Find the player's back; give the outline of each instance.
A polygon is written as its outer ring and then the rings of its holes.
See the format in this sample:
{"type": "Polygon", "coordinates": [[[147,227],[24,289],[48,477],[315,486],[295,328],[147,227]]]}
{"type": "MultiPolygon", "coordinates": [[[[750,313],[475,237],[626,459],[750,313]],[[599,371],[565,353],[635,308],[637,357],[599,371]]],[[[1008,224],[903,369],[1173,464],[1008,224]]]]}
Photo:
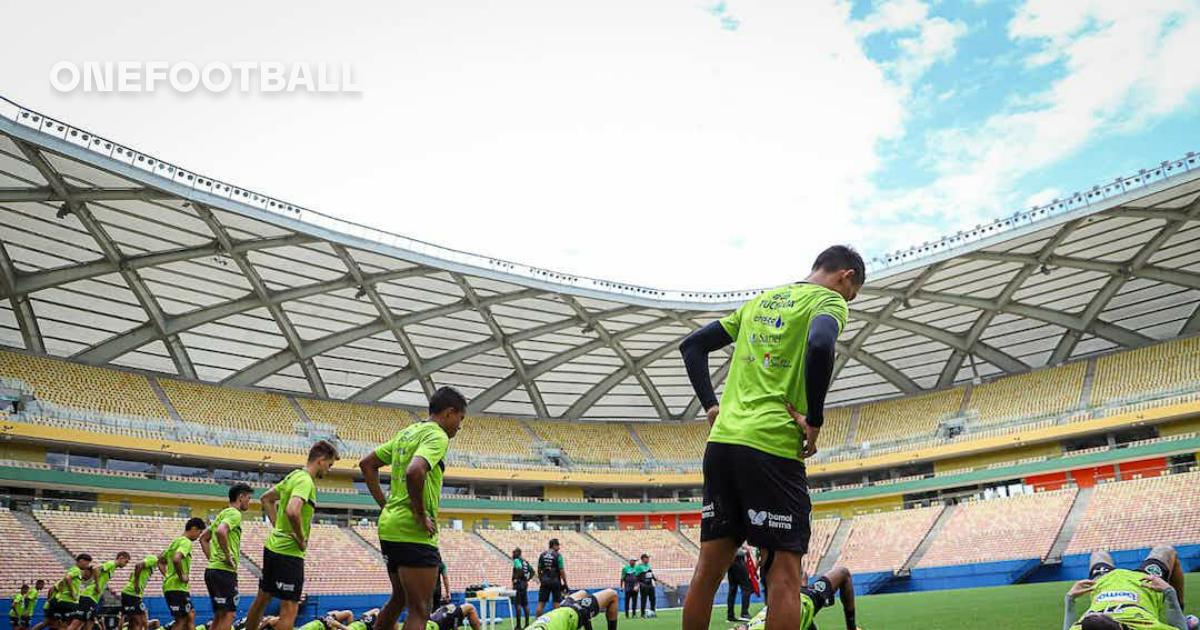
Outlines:
{"type": "MultiPolygon", "coordinates": [[[[1141,630],[1173,630],[1172,626],[1160,622],[1164,608],[1164,595],[1145,586],[1143,580],[1147,575],[1141,572],[1123,569],[1114,569],[1097,578],[1092,591],[1092,600],[1087,612],[1100,612],[1129,627],[1141,630]]],[[[1081,624],[1077,623],[1072,628],[1079,628],[1081,624]]]]}
{"type": "Polygon", "coordinates": [[[580,627],[579,618],[579,613],[572,607],[559,605],[560,606],[538,617],[528,626],[528,630],[576,630],[580,627]]]}
{"type": "MultiPolygon", "coordinates": [[[[809,630],[813,627],[816,614],[816,608],[815,603],[806,593],[801,593],[801,619],[800,630],[809,630]]],[[[748,625],[748,630],[765,630],[767,613],[768,608],[764,606],[751,620],[748,625]]]]}

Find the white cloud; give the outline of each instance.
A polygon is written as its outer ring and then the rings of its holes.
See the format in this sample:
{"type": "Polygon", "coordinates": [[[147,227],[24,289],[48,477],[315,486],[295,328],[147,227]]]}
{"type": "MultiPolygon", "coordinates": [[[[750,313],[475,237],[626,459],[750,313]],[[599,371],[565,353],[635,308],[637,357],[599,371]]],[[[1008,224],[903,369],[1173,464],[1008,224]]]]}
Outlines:
{"type": "MultiPolygon", "coordinates": [[[[1194,101],[1200,87],[1200,4],[1193,1],[1131,2],[1124,0],[1091,0],[1085,3],[1068,3],[1057,0],[1028,0],[1009,25],[1009,36],[1017,43],[1035,46],[1025,62],[1030,65],[1061,64],[1064,73],[1046,89],[1009,98],[1003,110],[976,127],[940,130],[927,138],[930,164],[941,177],[932,185],[914,190],[880,194],[871,214],[887,221],[910,215],[937,217],[958,228],[1028,207],[1012,196],[1015,185],[1023,176],[1071,157],[1099,136],[1135,132],[1154,120],[1194,101]]],[[[897,248],[907,243],[892,241],[897,248]]]]}
{"type": "Polygon", "coordinates": [[[888,0],[877,5],[874,11],[855,24],[856,30],[861,37],[882,34],[908,34],[897,39],[898,57],[883,65],[894,73],[901,85],[910,87],[924,75],[934,64],[954,58],[958,41],[967,31],[966,25],[960,21],[951,21],[939,16],[929,16],[929,4],[920,0],[888,0]]]}

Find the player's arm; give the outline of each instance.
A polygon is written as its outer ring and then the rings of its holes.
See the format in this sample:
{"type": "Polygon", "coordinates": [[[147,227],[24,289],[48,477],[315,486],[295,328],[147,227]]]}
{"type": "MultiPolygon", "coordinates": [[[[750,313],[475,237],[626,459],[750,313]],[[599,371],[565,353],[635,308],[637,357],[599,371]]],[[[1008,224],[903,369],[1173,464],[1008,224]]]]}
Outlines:
{"type": "Polygon", "coordinates": [[[560,584],[564,590],[569,591],[567,575],[565,568],[565,561],[562,555],[559,555],[557,560],[559,567],[560,584]]]}
{"type": "Polygon", "coordinates": [[[482,626],[477,610],[473,604],[465,603],[460,608],[472,630],[481,630],[482,626]]]}
{"type": "Polygon", "coordinates": [[[189,576],[185,571],[183,566],[184,554],[180,551],[176,551],[171,560],[173,566],[177,577],[184,585],[188,584],[189,576]]]}
{"type": "MultiPolygon", "coordinates": [[[[228,563],[234,563],[235,559],[231,556],[229,546],[229,526],[227,522],[223,522],[216,528],[215,535],[217,543],[228,563]]],[[[210,530],[206,530],[206,534],[210,530]]],[[[208,555],[206,549],[206,556],[208,555]]]]}
{"type": "Polygon", "coordinates": [[[1188,630],[1186,618],[1184,616],[1177,592],[1173,586],[1161,577],[1148,575],[1142,578],[1143,585],[1163,594],[1165,609],[1163,622],[1179,630],[1188,630]]]}
{"type": "Polygon", "coordinates": [[[360,460],[359,467],[364,479],[364,481],[372,497],[380,508],[385,507],[387,499],[381,485],[379,472],[381,468],[387,465],[375,452],[372,452],[360,460]]]}
{"type": "Polygon", "coordinates": [[[211,559],[211,543],[213,528],[211,527],[207,527],[198,539],[202,551],[206,559],[211,559]]]}
{"type": "Polygon", "coordinates": [[[410,508],[417,523],[432,535],[436,530],[436,526],[426,512],[426,507],[424,503],[424,488],[430,465],[421,455],[414,455],[405,472],[405,481],[410,503],[410,508]]]}
{"type": "Polygon", "coordinates": [[[1077,582],[1070,588],[1065,597],[1064,602],[1064,619],[1063,630],[1069,630],[1075,621],[1074,608],[1074,602],[1076,598],[1087,593],[1091,592],[1094,587],[1094,580],[1086,579],[1077,582]]]}
{"type": "Polygon", "coordinates": [[[837,567],[825,574],[825,578],[829,580],[833,589],[838,592],[842,606],[847,630],[857,630],[853,580],[851,572],[846,567],[837,567]]]}
{"type": "Polygon", "coordinates": [[[710,425],[715,421],[718,404],[711,378],[708,359],[709,354],[733,343],[733,338],[720,321],[711,323],[689,334],[681,343],[679,347],[689,380],[703,408],[707,412],[710,425]]]}
{"type": "Polygon", "coordinates": [[[834,364],[836,341],[841,328],[833,315],[821,314],[816,316],[810,324],[806,345],[804,371],[806,394],[806,414],[800,424],[805,433],[806,440],[804,456],[809,457],[816,453],[817,440],[824,421],[823,411],[826,395],[831,382],[834,364]]]}
{"type": "Polygon", "coordinates": [[[606,618],[608,630],[616,630],[619,617],[619,606],[620,598],[617,592],[613,589],[605,589],[595,594],[598,607],[604,612],[606,618]]]}
{"type": "Polygon", "coordinates": [[[277,489],[274,486],[264,493],[260,499],[263,510],[272,526],[276,526],[277,511],[279,496],[277,489]]]}
{"type": "Polygon", "coordinates": [[[451,592],[450,588],[450,584],[448,578],[448,572],[442,572],[441,575],[441,579],[447,597],[449,597],[451,592]]]}
{"type": "Polygon", "coordinates": [[[292,528],[291,536],[296,542],[300,550],[305,550],[307,543],[303,533],[302,512],[305,501],[303,497],[294,494],[290,498],[285,510],[285,515],[292,528]]]}

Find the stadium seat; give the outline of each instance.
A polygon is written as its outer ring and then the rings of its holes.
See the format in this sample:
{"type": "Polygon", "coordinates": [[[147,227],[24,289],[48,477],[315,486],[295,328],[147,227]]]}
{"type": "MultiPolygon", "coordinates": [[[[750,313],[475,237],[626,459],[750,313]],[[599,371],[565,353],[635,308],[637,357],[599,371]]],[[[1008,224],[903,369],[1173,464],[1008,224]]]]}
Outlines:
{"type": "MultiPolygon", "coordinates": [[[[682,540],[673,532],[663,529],[635,529],[633,530],[596,530],[588,533],[595,539],[624,558],[640,558],[641,554],[646,553],[650,555],[657,579],[665,584],[676,585],[687,583],[690,579],[698,557],[696,550],[682,540]]],[[[613,576],[614,583],[619,582],[619,574],[613,576]]]]}
{"type": "Polygon", "coordinates": [[[127,416],[162,419],[169,418],[168,413],[144,376],[130,372],[89,366],[78,363],[41,356],[0,350],[0,376],[20,380],[32,387],[36,398],[67,408],[127,416]]]}
{"type": "Polygon", "coordinates": [[[0,507],[0,588],[0,592],[6,597],[19,590],[20,586],[25,583],[32,585],[38,579],[45,579],[47,584],[51,584],[63,576],[67,568],[53,552],[45,547],[8,508],[0,507]]]}
{"type": "Polygon", "coordinates": [[[1200,544],[1200,471],[1177,474],[1106,483],[1097,486],[1067,548],[1066,554],[1087,553],[1097,550],[1116,550],[1148,547],[1157,544],[1200,544]]]}
{"type": "Polygon", "coordinates": [[[865,405],[861,408],[855,440],[859,443],[870,443],[891,441],[929,434],[935,430],[941,420],[958,414],[963,397],[963,389],[955,389],[916,396],[899,398],[865,405]]]}
{"type": "Polygon", "coordinates": [[[329,401],[299,397],[295,398],[305,413],[313,422],[335,426],[339,439],[366,443],[373,447],[389,440],[401,429],[415,421],[413,414],[406,410],[387,406],[329,401]]]}
{"type": "MultiPolygon", "coordinates": [[[[509,587],[511,579],[511,562],[506,555],[489,545],[474,533],[443,528],[439,532],[439,549],[443,561],[447,566],[447,574],[452,591],[461,591],[468,586],[486,584],[509,587]]],[[[360,536],[379,549],[378,531],[374,523],[364,525],[355,525],[352,529],[360,536]]]]}
{"type": "Polygon", "coordinates": [[[1076,488],[987,500],[974,500],[957,505],[917,566],[926,567],[1021,559],[1044,559],[1051,549],[1076,496],[1076,488]]]}
{"type": "Polygon", "coordinates": [[[1060,367],[1000,378],[973,388],[968,405],[968,413],[973,413],[980,424],[992,424],[1021,418],[1059,414],[1078,406],[1088,363],[1080,361],[1060,367]]]}
{"type": "Polygon", "coordinates": [[[708,422],[639,422],[631,425],[643,443],[656,461],[665,463],[684,464],[688,463],[697,464],[702,458],[709,431],[708,422]]]}
{"type": "Polygon", "coordinates": [[[1200,337],[1195,336],[1099,357],[1096,361],[1096,371],[1090,402],[1094,405],[1100,405],[1119,400],[1126,400],[1154,392],[1168,391],[1184,387],[1196,388],[1200,383],[1200,337]]]}
{"type": "Polygon", "coordinates": [[[466,461],[474,457],[486,460],[490,458],[527,460],[541,462],[541,457],[535,454],[532,448],[534,437],[524,427],[520,421],[506,418],[479,416],[469,416],[464,422],[462,428],[450,446],[450,455],[452,460],[466,461]]]}
{"type": "Polygon", "coordinates": [[[856,572],[895,571],[902,567],[919,545],[943,510],[941,505],[931,507],[856,515],[851,524],[851,530],[844,544],[837,564],[856,572]]]}
{"type": "Polygon", "coordinates": [[[627,424],[618,422],[589,422],[531,421],[526,424],[536,433],[539,438],[549,444],[561,447],[573,462],[608,464],[613,462],[640,463],[645,462],[645,456],[633,439],[627,424]]]}
{"type": "Polygon", "coordinates": [[[821,518],[811,520],[809,551],[803,558],[803,568],[806,574],[810,576],[815,575],[817,569],[827,551],[841,520],[836,518],[821,518]]]}
{"type": "Polygon", "coordinates": [[[266,392],[208,385],[162,378],[158,382],[176,410],[184,420],[217,427],[294,435],[303,422],[290,403],[284,396],[266,392]]]}
{"type": "MultiPolygon", "coordinates": [[[[370,544],[360,539],[351,531],[332,524],[314,523],[310,533],[310,544],[306,552],[305,592],[315,594],[391,593],[391,586],[383,559],[370,548],[370,544]]],[[[261,567],[263,546],[271,526],[264,520],[248,520],[243,523],[243,553],[261,567]]]]}

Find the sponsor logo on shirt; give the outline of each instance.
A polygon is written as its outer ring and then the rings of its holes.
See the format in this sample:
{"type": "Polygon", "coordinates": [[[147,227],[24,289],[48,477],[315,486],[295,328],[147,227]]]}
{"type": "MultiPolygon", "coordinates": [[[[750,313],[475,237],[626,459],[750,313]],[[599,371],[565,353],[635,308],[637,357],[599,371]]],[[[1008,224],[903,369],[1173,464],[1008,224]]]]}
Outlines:
{"type": "Polygon", "coordinates": [[[1137,593],[1130,591],[1106,591],[1096,595],[1094,602],[1127,601],[1138,602],[1140,599],[1137,593]]]}
{"type": "Polygon", "coordinates": [[[276,588],[280,590],[289,592],[295,590],[295,585],[293,584],[276,581],[276,588]]]}
{"type": "Polygon", "coordinates": [[[710,503],[702,506],[701,515],[701,519],[707,519],[715,517],[715,509],[714,504],[710,503]]]}
{"type": "Polygon", "coordinates": [[[751,333],[749,337],[750,344],[777,345],[783,341],[783,334],[763,333],[751,333]]]}
{"type": "Polygon", "coordinates": [[[765,325],[777,329],[781,329],[784,327],[785,323],[781,316],[777,315],[773,317],[768,315],[755,315],[752,320],[755,323],[765,325]]]}

